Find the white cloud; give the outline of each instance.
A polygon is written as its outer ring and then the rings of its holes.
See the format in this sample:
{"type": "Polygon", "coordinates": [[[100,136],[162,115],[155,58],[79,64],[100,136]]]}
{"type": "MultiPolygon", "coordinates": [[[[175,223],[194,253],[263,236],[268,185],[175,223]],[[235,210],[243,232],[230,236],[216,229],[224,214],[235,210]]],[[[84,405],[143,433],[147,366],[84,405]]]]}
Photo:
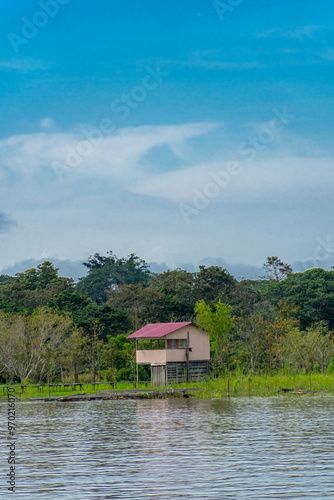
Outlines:
{"type": "Polygon", "coordinates": [[[257,33],[256,37],[260,38],[281,37],[302,40],[306,38],[314,38],[314,35],[320,31],[324,30],[324,26],[310,25],[305,25],[288,30],[281,28],[276,28],[267,30],[257,33]]]}
{"type": "MultiPolygon", "coordinates": [[[[114,135],[105,136],[99,140],[100,144],[91,145],[91,152],[85,157],[80,155],[84,144],[90,144],[85,137],[85,133],[42,133],[26,135],[17,135],[0,141],[0,171],[2,169],[2,186],[6,186],[6,179],[14,173],[17,190],[20,185],[23,192],[20,199],[26,201],[25,191],[29,188],[39,191],[39,180],[47,171],[56,185],[58,181],[53,167],[55,160],[68,168],[70,182],[65,187],[71,191],[77,182],[92,182],[88,179],[111,181],[124,191],[158,198],[176,203],[188,202],[194,197],[194,191],[201,190],[213,182],[212,175],[227,171],[227,162],[223,157],[221,161],[196,161],[196,151],[192,151],[190,160],[183,153],[185,149],[188,153],[187,140],[208,134],[218,125],[210,123],[193,123],[189,124],[164,126],[148,126],[118,130],[114,135]],[[159,165],[153,170],[142,160],[151,149],[166,144],[180,161],[176,169],[172,164],[169,171],[159,172],[159,165]],[[78,164],[71,162],[73,155],[78,159],[78,164]]],[[[326,189],[334,184],[331,155],[322,153],[320,158],[309,149],[302,147],[308,157],[302,158],[292,150],[299,151],[301,146],[297,138],[290,144],[292,151],[284,151],[278,137],[276,149],[259,153],[253,161],[248,161],[246,157],[236,153],[235,159],[239,164],[240,173],[224,176],[226,186],[221,187],[217,198],[232,203],[251,201],[255,198],[259,201],[275,197],[284,198],[284,193],[311,189],[326,189]]],[[[52,184],[46,189],[42,190],[47,201],[52,184]]],[[[45,124],[51,123],[50,119],[45,117],[45,124]]],[[[86,135],[92,132],[87,128],[86,135]]],[[[43,196],[41,191],[38,196],[43,196]]]]}
{"type": "Polygon", "coordinates": [[[42,119],[40,123],[41,127],[45,128],[49,128],[53,126],[54,124],[54,120],[53,120],[49,117],[44,117],[46,118],[42,119]]]}
{"type": "Polygon", "coordinates": [[[300,158],[290,155],[280,159],[272,158],[260,158],[250,162],[243,160],[238,160],[238,166],[235,170],[235,175],[228,175],[228,162],[202,164],[180,170],[147,177],[141,184],[131,186],[134,192],[167,199],[176,203],[191,203],[196,193],[213,192],[217,191],[217,195],[212,197],[225,204],[247,204],[255,202],[259,204],[271,201],[283,201],[293,195],[298,196],[302,193],[309,196],[317,195],[324,190],[334,189],[334,178],[333,163],[331,158],[300,158]],[[215,179],[217,175],[223,180],[220,186],[215,179]],[[211,184],[217,184],[218,188],[213,188],[211,184]]]}
{"type": "Polygon", "coordinates": [[[2,60],[0,60],[0,70],[6,70],[21,71],[25,72],[38,70],[41,69],[45,69],[44,64],[40,61],[32,59],[26,59],[28,58],[24,59],[2,60]]]}
{"type": "Polygon", "coordinates": [[[268,66],[260,63],[255,61],[236,62],[215,60],[206,60],[197,58],[189,61],[188,66],[193,67],[199,68],[203,68],[208,70],[213,69],[245,69],[264,68],[268,66]]]}
{"type": "Polygon", "coordinates": [[[327,51],[320,54],[322,58],[326,59],[330,61],[333,61],[334,59],[334,49],[332,47],[328,47],[327,51]]]}
{"type": "Polygon", "coordinates": [[[208,123],[194,123],[185,125],[165,126],[156,126],[120,129],[113,135],[94,137],[90,128],[80,133],[40,133],[25,135],[16,135],[0,141],[0,166],[4,167],[10,172],[29,177],[47,170],[52,171],[54,162],[60,163],[79,176],[97,176],[127,181],[129,177],[138,178],[142,175],[140,160],[151,148],[161,145],[168,145],[176,155],[180,155],[184,144],[188,139],[205,134],[211,130],[216,125],[208,123]],[[91,142],[87,140],[87,136],[91,138],[91,142]]]}
{"type": "MultiPolygon", "coordinates": [[[[221,152],[221,161],[211,161],[215,148],[209,140],[210,149],[200,149],[200,142],[191,139],[217,134],[217,123],[192,123],[180,125],[142,127],[122,129],[104,139],[60,184],[52,169],[52,161],[65,161],[68,148],[76,149],[85,136],[77,132],[16,135],[0,141],[0,170],[3,174],[0,191],[3,204],[18,224],[1,243],[2,254],[7,256],[7,261],[3,260],[3,266],[29,258],[56,256],[80,260],[97,251],[103,253],[111,249],[123,255],[134,251],[147,260],[157,260],[171,264],[186,261],[190,238],[195,242],[192,251],[193,259],[199,259],[209,255],[222,255],[220,248],[224,246],[224,257],[232,261],[238,247],[238,259],[247,261],[242,252],[249,252],[243,243],[245,231],[254,242],[253,259],[256,255],[256,242],[260,240],[266,225],[273,215],[271,203],[278,202],[281,208],[282,235],[285,229],[286,205],[292,204],[294,210],[298,209],[299,200],[303,197],[316,207],[315,198],[333,191],[334,179],[331,155],[314,147],[308,150],[295,140],[290,143],[288,152],[277,139],[277,148],[259,152],[255,160],[250,162],[236,152],[235,159],[239,162],[241,170],[210,202],[208,208],[192,218],[191,225],[186,225],[178,207],[181,202],[191,204],[196,189],[202,193],[213,180],[210,174],[227,170],[227,160],[221,152]],[[172,149],[178,160],[177,168],[161,172],[158,154],[155,169],[150,162],[143,161],[150,150],[162,145],[172,149]],[[262,219],[249,227],[249,215],[253,205],[259,205],[262,219]],[[298,153],[301,149],[306,157],[302,159],[298,153]],[[189,150],[189,145],[193,146],[189,156],[184,152],[189,150]]],[[[291,239],[290,235],[284,239],[280,235],[280,243],[282,247],[291,239]]],[[[324,233],[331,213],[328,209],[328,217],[322,221],[324,233]]],[[[275,250],[266,248],[264,257],[275,250]]]]}

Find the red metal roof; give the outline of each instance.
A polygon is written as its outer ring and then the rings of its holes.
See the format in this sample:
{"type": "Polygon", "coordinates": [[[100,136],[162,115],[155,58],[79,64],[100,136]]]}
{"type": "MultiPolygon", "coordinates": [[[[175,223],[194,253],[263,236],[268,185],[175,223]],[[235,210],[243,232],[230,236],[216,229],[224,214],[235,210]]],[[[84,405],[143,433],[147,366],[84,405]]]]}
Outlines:
{"type": "Polygon", "coordinates": [[[191,322],[175,322],[173,323],[166,323],[148,324],[137,331],[128,336],[127,338],[158,338],[163,337],[170,333],[175,331],[185,326],[192,324],[191,322]]]}

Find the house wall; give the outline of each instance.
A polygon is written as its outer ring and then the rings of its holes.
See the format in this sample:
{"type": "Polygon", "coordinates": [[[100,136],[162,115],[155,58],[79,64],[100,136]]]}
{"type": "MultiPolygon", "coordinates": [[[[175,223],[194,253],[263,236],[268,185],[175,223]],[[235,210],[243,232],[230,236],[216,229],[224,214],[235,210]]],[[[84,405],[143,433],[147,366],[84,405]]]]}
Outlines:
{"type": "MultiPolygon", "coordinates": [[[[187,339],[187,332],[189,332],[189,346],[192,350],[189,354],[189,361],[210,361],[210,341],[208,335],[193,325],[188,325],[176,331],[166,335],[167,345],[171,345],[170,341],[174,339],[187,339]]],[[[169,349],[136,350],[136,360],[137,364],[164,364],[167,362],[186,362],[186,350],[182,348],[180,349],[169,349]]]]}
{"type": "Polygon", "coordinates": [[[162,363],[166,363],[166,352],[168,352],[164,349],[155,349],[153,350],[137,350],[136,353],[136,360],[137,364],[141,364],[162,363]]]}
{"type": "Polygon", "coordinates": [[[166,350],[140,350],[136,351],[136,362],[139,364],[161,363],[172,362],[186,362],[186,354],[185,349],[168,349],[166,350]]]}
{"type": "Polygon", "coordinates": [[[186,360],[186,349],[167,349],[166,352],[166,356],[167,362],[185,362],[186,360]]]}
{"type": "MultiPolygon", "coordinates": [[[[187,339],[187,333],[189,330],[189,347],[192,348],[192,352],[189,352],[189,360],[210,360],[210,343],[209,336],[204,332],[200,330],[194,325],[189,325],[167,335],[166,338],[169,339],[187,339]]],[[[166,352],[176,352],[179,350],[175,349],[176,350],[169,350],[166,352]]],[[[175,361],[181,361],[181,359],[175,359],[175,361]]],[[[168,360],[173,361],[172,358],[168,360]]]]}

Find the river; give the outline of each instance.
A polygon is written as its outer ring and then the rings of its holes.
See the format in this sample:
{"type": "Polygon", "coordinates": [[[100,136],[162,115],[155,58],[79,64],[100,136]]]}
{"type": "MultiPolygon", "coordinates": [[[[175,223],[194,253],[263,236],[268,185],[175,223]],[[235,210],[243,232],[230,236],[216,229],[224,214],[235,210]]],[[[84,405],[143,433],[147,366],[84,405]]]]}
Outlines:
{"type": "MultiPolygon", "coordinates": [[[[6,492],[5,480],[1,485],[1,498],[86,500],[91,499],[171,500],[178,499],[214,500],[233,499],[334,499],[334,397],[285,397],[269,398],[195,399],[125,400],[56,403],[58,402],[17,402],[16,493],[6,492]]],[[[6,449],[7,437],[4,431],[0,453],[1,470],[6,473],[8,449],[6,449]]],[[[6,414],[6,405],[1,403],[1,413],[6,414]]]]}

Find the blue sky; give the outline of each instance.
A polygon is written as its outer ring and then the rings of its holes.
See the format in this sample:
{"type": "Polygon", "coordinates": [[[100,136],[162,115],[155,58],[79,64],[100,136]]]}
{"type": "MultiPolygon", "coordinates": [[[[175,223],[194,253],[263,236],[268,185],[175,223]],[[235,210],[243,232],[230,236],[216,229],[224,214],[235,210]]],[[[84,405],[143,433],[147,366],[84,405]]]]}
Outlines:
{"type": "Polygon", "coordinates": [[[300,269],[315,265],[324,267],[334,264],[333,191],[333,121],[334,5],[331,1],[310,2],[259,0],[193,1],[65,0],[2,0],[0,59],[0,186],[2,205],[0,209],[0,271],[29,260],[84,261],[91,253],[113,250],[119,257],[134,252],[149,262],[164,263],[169,267],[196,266],[201,262],[231,265],[261,266],[268,255],[276,255],[300,269]]]}

